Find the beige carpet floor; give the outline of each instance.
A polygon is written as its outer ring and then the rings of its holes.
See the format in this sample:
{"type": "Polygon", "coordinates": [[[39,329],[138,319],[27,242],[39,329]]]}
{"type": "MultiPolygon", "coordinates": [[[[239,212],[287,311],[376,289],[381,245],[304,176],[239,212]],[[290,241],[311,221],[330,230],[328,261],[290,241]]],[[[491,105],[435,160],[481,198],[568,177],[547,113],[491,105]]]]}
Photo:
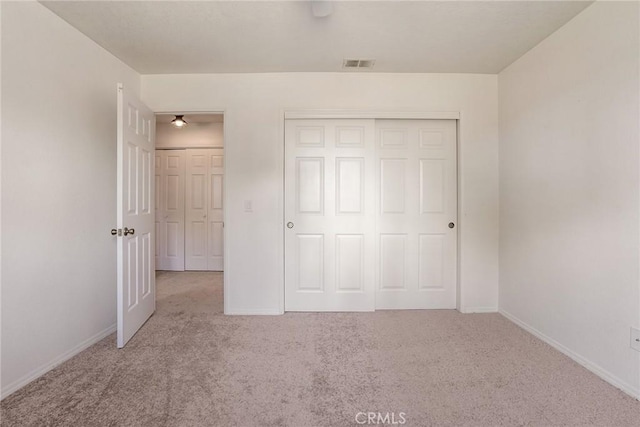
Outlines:
{"type": "Polygon", "coordinates": [[[640,404],[497,314],[462,315],[454,311],[384,311],[372,313],[289,313],[283,316],[223,316],[222,311],[222,276],[218,273],[158,273],[158,310],[123,350],[117,350],[113,334],[4,400],[1,404],[2,426],[355,426],[358,412],[394,413],[396,422],[406,418],[406,426],[640,426],[640,404]]]}

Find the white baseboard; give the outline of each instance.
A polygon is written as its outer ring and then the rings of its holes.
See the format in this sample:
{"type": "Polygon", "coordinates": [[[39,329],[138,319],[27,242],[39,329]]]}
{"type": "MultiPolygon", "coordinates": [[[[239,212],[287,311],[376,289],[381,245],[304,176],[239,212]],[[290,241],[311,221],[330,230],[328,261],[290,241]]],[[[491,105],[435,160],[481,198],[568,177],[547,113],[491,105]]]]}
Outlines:
{"type": "Polygon", "coordinates": [[[45,374],[54,368],[96,343],[116,331],[116,324],[115,324],[87,339],[68,351],[35,369],[2,389],[0,393],[0,400],[5,398],[21,388],[45,374]]]}
{"type": "Polygon", "coordinates": [[[479,313],[497,313],[499,308],[495,307],[462,307],[459,311],[464,314],[479,313]]]}
{"type": "Polygon", "coordinates": [[[233,310],[225,311],[224,314],[227,315],[281,315],[285,313],[283,313],[276,309],[277,310],[233,310]]]}
{"type": "Polygon", "coordinates": [[[582,366],[612,385],[636,399],[640,399],[640,389],[633,386],[609,372],[603,368],[580,355],[539,331],[513,315],[500,308],[499,313],[509,320],[554,348],[569,357],[582,366]]]}

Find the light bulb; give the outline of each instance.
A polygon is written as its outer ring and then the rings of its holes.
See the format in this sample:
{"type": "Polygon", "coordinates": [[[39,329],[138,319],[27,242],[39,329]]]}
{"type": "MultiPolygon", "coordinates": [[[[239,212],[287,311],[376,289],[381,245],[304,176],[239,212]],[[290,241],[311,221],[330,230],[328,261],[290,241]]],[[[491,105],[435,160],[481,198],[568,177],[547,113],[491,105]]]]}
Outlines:
{"type": "Polygon", "coordinates": [[[183,115],[176,115],[174,119],[171,123],[175,126],[179,128],[180,128],[186,125],[188,123],[183,119],[183,115]]]}

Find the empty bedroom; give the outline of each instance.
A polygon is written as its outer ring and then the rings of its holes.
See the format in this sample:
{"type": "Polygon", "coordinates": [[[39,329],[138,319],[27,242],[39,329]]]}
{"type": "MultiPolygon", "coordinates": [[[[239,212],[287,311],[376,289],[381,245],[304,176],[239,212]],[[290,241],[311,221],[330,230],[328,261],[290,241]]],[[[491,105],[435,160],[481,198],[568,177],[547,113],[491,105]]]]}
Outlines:
{"type": "Polygon", "coordinates": [[[638,426],[640,417],[640,5],[638,1],[183,1],[0,1],[1,46],[0,232],[0,422],[2,426],[346,426],[369,425],[446,426],[638,426]]]}

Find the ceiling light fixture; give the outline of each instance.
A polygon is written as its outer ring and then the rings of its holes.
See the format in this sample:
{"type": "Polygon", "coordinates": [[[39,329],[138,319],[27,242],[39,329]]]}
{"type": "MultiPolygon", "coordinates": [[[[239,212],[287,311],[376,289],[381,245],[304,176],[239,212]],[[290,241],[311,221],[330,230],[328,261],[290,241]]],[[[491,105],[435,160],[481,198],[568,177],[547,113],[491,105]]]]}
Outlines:
{"type": "Polygon", "coordinates": [[[175,118],[170,122],[176,127],[181,128],[187,125],[188,123],[183,119],[184,115],[175,115],[175,118]]]}

